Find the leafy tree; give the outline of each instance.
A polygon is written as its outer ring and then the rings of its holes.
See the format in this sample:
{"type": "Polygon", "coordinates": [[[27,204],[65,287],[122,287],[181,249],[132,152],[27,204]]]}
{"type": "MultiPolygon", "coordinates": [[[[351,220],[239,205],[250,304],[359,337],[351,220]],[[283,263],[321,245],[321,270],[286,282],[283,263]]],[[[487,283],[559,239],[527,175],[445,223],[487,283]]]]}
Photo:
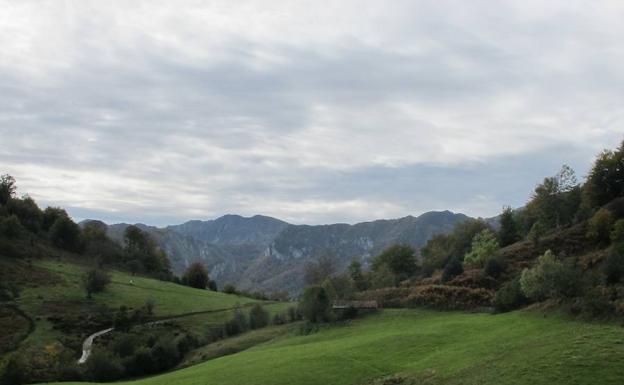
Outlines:
{"type": "Polygon", "coordinates": [[[363,291],[367,289],[369,285],[362,271],[361,263],[358,259],[353,259],[350,264],[348,268],[349,274],[353,282],[356,289],[360,291],[363,291]]]}
{"type": "Polygon", "coordinates": [[[180,356],[177,345],[173,339],[168,337],[160,337],[151,350],[151,355],[155,371],[162,371],[167,370],[175,366],[179,362],[180,356]]]}
{"type": "Polygon", "coordinates": [[[342,299],[348,299],[352,298],[355,292],[354,284],[350,278],[345,274],[337,276],[328,278],[324,281],[322,285],[326,290],[331,300],[342,299]]]}
{"type": "Polygon", "coordinates": [[[494,307],[499,311],[510,311],[524,306],[528,301],[521,287],[520,280],[516,278],[504,284],[496,293],[494,299],[494,307]]]}
{"type": "Polygon", "coordinates": [[[23,226],[33,233],[39,231],[41,224],[42,213],[35,201],[27,196],[22,199],[11,199],[6,205],[7,210],[10,215],[16,215],[19,219],[23,226]]]}
{"type": "Polygon", "coordinates": [[[204,264],[200,262],[195,262],[190,265],[186,270],[183,277],[183,281],[189,286],[200,289],[206,289],[209,282],[209,278],[207,270],[204,264]]]}
{"type": "Polygon", "coordinates": [[[588,223],[587,238],[597,243],[608,243],[610,239],[611,232],[615,219],[612,213],[608,209],[602,208],[590,219],[588,223]]]}
{"type": "Polygon", "coordinates": [[[87,272],[83,279],[83,285],[87,294],[87,298],[92,298],[92,294],[97,293],[104,291],[110,282],[110,276],[105,272],[101,270],[96,269],[92,269],[87,272]]]}
{"type": "Polygon", "coordinates": [[[611,242],[615,244],[615,243],[624,242],[624,219],[619,219],[621,220],[616,221],[610,234],[610,238],[611,242]]]}
{"type": "Polygon", "coordinates": [[[50,239],[55,246],[72,251],[77,251],[80,246],[80,227],[68,217],[59,217],[51,227],[49,233],[50,239]]]}
{"type": "Polygon", "coordinates": [[[371,286],[376,289],[396,286],[399,282],[396,276],[392,271],[387,265],[383,264],[371,273],[371,286]]]}
{"type": "Polygon", "coordinates": [[[417,264],[416,250],[412,247],[407,245],[393,245],[384,250],[383,252],[374,258],[372,267],[373,271],[377,271],[383,266],[387,266],[392,273],[396,278],[397,282],[408,278],[416,272],[418,267],[417,264]]]}
{"type": "Polygon", "coordinates": [[[620,242],[612,247],[607,258],[605,262],[604,269],[605,279],[607,284],[616,284],[622,281],[622,278],[624,278],[624,243],[620,242]]]}
{"type": "Polygon", "coordinates": [[[537,245],[540,241],[542,237],[546,234],[547,229],[543,222],[539,220],[533,224],[527,236],[530,241],[535,245],[537,245]]]}
{"type": "Polygon", "coordinates": [[[158,277],[167,279],[171,277],[169,260],[166,254],[161,250],[157,248],[154,242],[147,232],[145,232],[135,225],[131,225],[126,228],[124,235],[125,251],[128,255],[128,259],[140,262],[132,267],[136,268],[139,267],[145,269],[145,271],[159,274],[158,277]]]}
{"type": "Polygon", "coordinates": [[[487,260],[484,271],[489,276],[494,278],[498,278],[507,268],[506,261],[499,257],[495,257],[487,260]]]}
{"type": "Polygon", "coordinates": [[[307,263],[304,268],[304,282],[308,285],[319,285],[327,278],[335,274],[336,270],[334,259],[328,255],[324,254],[319,257],[316,261],[307,263]]]}
{"type": "Polygon", "coordinates": [[[519,235],[516,222],[514,216],[513,211],[511,207],[504,207],[502,213],[500,217],[500,229],[498,234],[500,246],[504,247],[514,243],[520,239],[519,235]]]}
{"type": "Polygon", "coordinates": [[[210,291],[218,291],[218,287],[216,281],[212,280],[209,279],[207,287],[210,291]]]}
{"type": "Polygon", "coordinates": [[[69,216],[65,210],[61,208],[55,207],[47,207],[43,212],[42,217],[42,221],[41,226],[44,231],[49,231],[52,226],[56,220],[62,217],[69,218],[69,216]]]}
{"type": "Polygon", "coordinates": [[[231,284],[227,283],[223,288],[223,292],[227,294],[238,294],[238,292],[235,286],[231,284]]]}
{"type": "Polygon", "coordinates": [[[300,305],[301,312],[304,318],[313,323],[330,321],[331,317],[330,313],[331,307],[330,299],[324,288],[319,286],[313,286],[305,289],[300,305]]]}
{"type": "Polygon", "coordinates": [[[4,206],[15,196],[16,190],[16,183],[15,178],[8,174],[0,175],[0,205],[4,206]]]}
{"type": "Polygon", "coordinates": [[[12,215],[5,218],[0,218],[0,236],[10,239],[16,239],[21,237],[24,233],[24,228],[19,220],[16,215],[12,215]]]}
{"type": "Polygon", "coordinates": [[[464,256],[464,262],[469,265],[478,266],[484,266],[487,261],[495,256],[500,248],[496,235],[490,229],[486,229],[474,236],[472,244],[472,250],[464,256]]]}
{"type": "Polygon", "coordinates": [[[448,262],[444,268],[443,273],[441,277],[441,282],[447,282],[449,281],[458,275],[462,274],[464,270],[463,269],[463,265],[460,259],[455,257],[448,262]]]}
{"type": "Polygon", "coordinates": [[[577,292],[579,287],[578,276],[578,272],[573,268],[564,264],[556,259],[555,255],[549,250],[538,258],[538,262],[536,266],[530,269],[524,269],[520,278],[520,283],[523,293],[529,298],[536,300],[542,300],[548,298],[574,296],[577,292]]]}
{"type": "Polygon", "coordinates": [[[269,324],[269,313],[259,304],[254,304],[251,309],[249,315],[249,325],[251,329],[257,329],[265,327],[269,324]]]}
{"type": "Polygon", "coordinates": [[[234,312],[234,315],[232,319],[226,323],[225,328],[227,335],[231,336],[239,334],[245,332],[249,327],[249,323],[247,318],[238,305],[234,312]]]}
{"type": "Polygon", "coordinates": [[[589,207],[599,207],[608,203],[612,200],[624,195],[624,141],[616,151],[605,150],[599,154],[587,178],[584,188],[584,200],[589,207]]]}

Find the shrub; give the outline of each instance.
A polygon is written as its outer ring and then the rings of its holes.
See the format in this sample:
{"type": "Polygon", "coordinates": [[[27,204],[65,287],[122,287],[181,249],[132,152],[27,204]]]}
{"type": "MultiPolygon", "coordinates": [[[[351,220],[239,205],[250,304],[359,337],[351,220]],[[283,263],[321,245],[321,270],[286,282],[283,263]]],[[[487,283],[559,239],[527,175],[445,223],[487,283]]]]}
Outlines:
{"type": "Polygon", "coordinates": [[[248,320],[244,313],[238,307],[234,312],[233,318],[225,324],[225,332],[231,336],[239,334],[244,332],[248,329],[249,325],[248,320]]]}
{"type": "Polygon", "coordinates": [[[150,348],[145,347],[139,347],[134,353],[134,354],[124,361],[124,365],[128,374],[134,376],[139,376],[152,373],[154,369],[153,361],[150,348]]]}
{"type": "Polygon", "coordinates": [[[110,282],[110,276],[105,272],[101,270],[96,269],[92,269],[86,273],[83,279],[83,285],[85,289],[87,294],[87,298],[92,298],[92,294],[97,293],[104,291],[110,282]]]}
{"type": "Polygon", "coordinates": [[[49,233],[50,239],[55,246],[64,249],[71,251],[75,251],[79,249],[80,233],[80,229],[77,224],[73,222],[70,218],[63,216],[57,219],[51,227],[49,233]]]}
{"type": "Polygon", "coordinates": [[[480,288],[470,288],[454,286],[438,285],[424,285],[413,288],[405,301],[406,306],[411,307],[426,306],[440,309],[457,310],[491,306],[492,302],[492,292],[488,290],[480,288]]]}
{"type": "Polygon", "coordinates": [[[408,245],[393,245],[384,250],[383,252],[374,258],[372,267],[374,272],[378,270],[383,266],[386,266],[399,281],[408,278],[416,272],[417,268],[417,261],[416,250],[412,247],[408,245]]]}
{"type": "Polygon", "coordinates": [[[291,306],[286,310],[286,315],[288,322],[294,322],[298,321],[302,319],[302,315],[299,308],[296,306],[291,306]]]}
{"type": "Polygon", "coordinates": [[[485,273],[489,276],[495,278],[499,277],[506,269],[506,260],[499,258],[491,258],[486,262],[485,267],[485,273]]]}
{"type": "Polygon", "coordinates": [[[305,289],[300,306],[301,312],[304,318],[311,322],[328,322],[331,318],[330,312],[331,308],[330,300],[324,288],[319,286],[313,286],[305,289]]]}
{"type": "Polygon", "coordinates": [[[485,229],[473,237],[471,251],[464,256],[464,263],[474,266],[482,267],[489,259],[494,258],[500,248],[498,240],[495,234],[490,229],[485,229]]]}
{"type": "Polygon", "coordinates": [[[579,287],[579,273],[574,267],[565,265],[556,259],[555,255],[549,250],[539,257],[537,265],[531,269],[524,269],[520,278],[520,282],[523,293],[529,298],[536,300],[542,300],[547,298],[560,297],[573,297],[578,293],[579,287]]]}
{"type": "Polygon", "coordinates": [[[256,329],[264,327],[269,324],[269,313],[259,304],[254,304],[251,309],[249,315],[249,325],[251,329],[256,329]]]}
{"type": "Polygon", "coordinates": [[[497,291],[494,297],[494,305],[496,310],[504,312],[519,308],[526,304],[528,301],[521,288],[520,280],[517,278],[507,282],[497,291]]]}
{"type": "Polygon", "coordinates": [[[206,289],[210,280],[205,265],[199,262],[195,262],[187,268],[183,277],[183,281],[188,286],[200,289],[206,289]]]}
{"type": "Polygon", "coordinates": [[[113,351],[119,356],[123,358],[130,356],[135,352],[135,348],[137,344],[137,340],[134,336],[130,335],[124,335],[116,341],[113,347],[113,351]]]}
{"type": "Polygon", "coordinates": [[[227,294],[238,294],[236,287],[234,285],[227,283],[223,288],[223,292],[227,294]]]}
{"type": "Polygon", "coordinates": [[[610,234],[610,239],[612,243],[616,243],[624,241],[624,219],[619,219],[621,220],[616,221],[610,234]]]}
{"type": "Polygon", "coordinates": [[[538,220],[538,221],[534,223],[531,227],[527,236],[528,239],[535,245],[537,245],[541,239],[545,234],[547,230],[546,226],[542,221],[538,220]]]}
{"type": "Polygon", "coordinates": [[[605,262],[604,269],[605,279],[607,284],[615,284],[621,281],[622,277],[624,277],[624,244],[621,243],[614,246],[610,251],[605,262]]]}
{"type": "Polygon", "coordinates": [[[463,273],[463,266],[459,258],[455,257],[451,258],[444,268],[443,273],[441,279],[442,282],[446,282],[454,278],[454,277],[463,273]]]}
{"type": "Polygon", "coordinates": [[[23,235],[25,230],[16,215],[12,215],[3,219],[0,217],[0,236],[10,239],[15,239],[19,238],[23,235]]]}
{"type": "Polygon", "coordinates": [[[614,221],[614,217],[612,213],[608,210],[603,208],[598,211],[588,222],[587,238],[596,243],[608,243],[611,234],[611,230],[613,226],[614,221]]]}
{"type": "Polygon", "coordinates": [[[96,350],[96,351],[92,353],[87,362],[87,372],[92,379],[99,382],[111,381],[118,379],[123,375],[124,369],[118,357],[108,352],[96,350]]]}
{"type": "Polygon", "coordinates": [[[28,382],[28,368],[26,362],[24,358],[17,354],[13,354],[8,360],[4,369],[4,373],[2,374],[0,383],[10,385],[20,385],[28,382]]]}
{"type": "Polygon", "coordinates": [[[163,371],[172,368],[178,363],[180,356],[177,345],[173,339],[165,337],[159,339],[152,349],[151,353],[155,371],[163,371]]]}

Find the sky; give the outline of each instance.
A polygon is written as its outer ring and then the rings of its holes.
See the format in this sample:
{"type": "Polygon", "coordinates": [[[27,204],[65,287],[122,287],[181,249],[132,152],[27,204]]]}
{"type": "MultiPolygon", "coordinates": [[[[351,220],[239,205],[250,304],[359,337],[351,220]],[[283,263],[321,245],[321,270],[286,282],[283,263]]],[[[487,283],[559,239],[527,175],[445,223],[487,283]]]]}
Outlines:
{"type": "Polygon", "coordinates": [[[297,224],[349,223],[419,214],[433,210],[450,210],[481,218],[497,215],[504,205],[522,207],[539,181],[557,172],[563,163],[572,166],[582,180],[598,151],[618,146],[624,138],[624,2],[616,1],[445,1],[349,1],[256,1],[0,0],[0,174],[9,173],[17,179],[18,193],[31,195],[41,206],[63,206],[76,220],[86,219],[163,225],[230,214],[269,215],[297,224]]]}

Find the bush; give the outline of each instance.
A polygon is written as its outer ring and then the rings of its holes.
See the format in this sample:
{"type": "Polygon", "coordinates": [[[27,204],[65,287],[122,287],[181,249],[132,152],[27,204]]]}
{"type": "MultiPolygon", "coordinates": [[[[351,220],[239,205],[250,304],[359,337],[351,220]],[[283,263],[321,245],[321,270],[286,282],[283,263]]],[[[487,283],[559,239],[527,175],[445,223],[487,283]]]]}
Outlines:
{"type": "Polygon", "coordinates": [[[610,234],[610,239],[612,243],[616,243],[624,241],[624,219],[619,219],[621,220],[616,221],[610,234]]]}
{"type": "Polygon", "coordinates": [[[194,288],[202,289],[206,289],[210,280],[206,268],[203,264],[199,262],[195,262],[187,268],[183,277],[183,282],[187,285],[194,288]]]}
{"type": "Polygon", "coordinates": [[[154,369],[153,361],[150,348],[145,347],[141,347],[136,350],[133,355],[124,361],[124,365],[128,374],[134,376],[140,376],[152,373],[154,369]]]}
{"type": "Polygon", "coordinates": [[[25,383],[29,381],[28,371],[28,367],[24,358],[17,354],[13,354],[8,360],[3,372],[0,383],[8,385],[20,385],[25,383]]]}
{"type": "Polygon", "coordinates": [[[605,280],[607,284],[614,284],[619,283],[624,276],[624,244],[621,243],[614,246],[610,251],[605,262],[604,268],[605,280]]]}
{"type": "Polygon", "coordinates": [[[577,295],[580,288],[580,276],[578,271],[572,266],[568,266],[557,260],[554,254],[549,250],[539,257],[537,265],[531,269],[524,269],[520,278],[520,282],[523,293],[529,298],[536,300],[542,300],[547,298],[564,297],[573,297],[577,295]]]}
{"type": "Polygon", "coordinates": [[[537,245],[545,234],[547,230],[546,226],[542,221],[538,220],[538,221],[534,223],[531,227],[527,236],[528,239],[535,245],[537,245]]]}
{"type": "Polygon", "coordinates": [[[179,362],[180,356],[177,345],[172,338],[160,338],[157,343],[153,347],[151,353],[155,371],[164,371],[173,367],[179,362]]]}
{"type": "Polygon", "coordinates": [[[443,273],[441,279],[442,282],[446,282],[463,273],[464,269],[462,263],[459,258],[453,257],[449,261],[444,268],[443,273]]]}
{"type": "Polygon", "coordinates": [[[464,263],[474,266],[482,267],[489,259],[494,258],[500,248],[498,240],[495,234],[490,229],[486,229],[474,236],[472,243],[471,251],[464,256],[464,263]]]}
{"type": "Polygon", "coordinates": [[[55,246],[64,249],[71,251],[76,251],[79,249],[80,233],[80,227],[68,217],[62,216],[57,219],[51,227],[49,233],[50,239],[55,246]]]}
{"type": "Polygon", "coordinates": [[[501,312],[510,311],[524,306],[528,301],[522,290],[519,279],[518,278],[508,282],[497,291],[494,297],[494,306],[496,310],[501,312]]]}
{"type": "Polygon", "coordinates": [[[92,298],[92,294],[97,293],[104,291],[110,282],[110,276],[106,272],[96,269],[88,271],[83,279],[83,285],[85,289],[87,294],[87,298],[92,298]]]}
{"type": "Polygon", "coordinates": [[[612,228],[615,220],[613,214],[608,210],[603,208],[598,211],[588,222],[587,238],[596,243],[608,243],[610,238],[612,228]]]}
{"type": "Polygon", "coordinates": [[[269,324],[269,313],[259,304],[254,304],[251,309],[249,315],[249,325],[251,329],[256,329],[264,327],[269,324]]]}
{"type": "Polygon", "coordinates": [[[319,286],[313,286],[305,289],[300,306],[301,312],[304,318],[311,322],[328,322],[331,318],[331,305],[330,300],[324,288],[319,286]]]}
{"type": "Polygon", "coordinates": [[[223,292],[227,294],[238,294],[236,287],[234,285],[227,283],[223,288],[223,292]]]}
{"type": "Polygon", "coordinates": [[[15,239],[19,238],[23,235],[25,230],[16,215],[12,215],[2,219],[0,217],[0,236],[10,239],[15,239]]]}
{"type": "Polygon", "coordinates": [[[118,379],[123,375],[124,369],[118,357],[108,352],[96,350],[96,351],[92,353],[87,362],[87,372],[92,380],[100,382],[111,381],[118,379]]]}
{"type": "Polygon", "coordinates": [[[489,307],[492,303],[492,292],[488,290],[480,288],[470,288],[454,286],[438,285],[424,285],[413,288],[403,303],[408,307],[426,306],[441,309],[453,310],[472,309],[480,307],[489,307]]]}
{"type": "Polygon", "coordinates": [[[238,307],[234,313],[233,318],[225,324],[225,331],[229,336],[233,336],[244,332],[248,330],[249,325],[248,320],[244,313],[238,307]]]}
{"type": "Polygon", "coordinates": [[[498,258],[492,258],[487,261],[484,269],[486,274],[491,277],[496,278],[500,276],[501,274],[505,272],[507,266],[505,260],[498,258]]]}

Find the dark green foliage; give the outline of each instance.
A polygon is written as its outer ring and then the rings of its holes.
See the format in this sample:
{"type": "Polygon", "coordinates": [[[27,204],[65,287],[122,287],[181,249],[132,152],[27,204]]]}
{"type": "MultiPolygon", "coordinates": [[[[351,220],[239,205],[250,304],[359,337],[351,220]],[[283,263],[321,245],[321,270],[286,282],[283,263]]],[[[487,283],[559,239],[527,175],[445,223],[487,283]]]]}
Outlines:
{"type": "Polygon", "coordinates": [[[28,367],[25,358],[17,354],[13,354],[8,360],[4,369],[4,373],[2,375],[0,379],[2,384],[7,385],[20,385],[26,383],[28,380],[28,367]]]}
{"type": "Polygon", "coordinates": [[[537,245],[540,241],[542,237],[546,234],[547,228],[541,220],[537,220],[531,227],[527,237],[534,245],[537,245]]]}
{"type": "Polygon", "coordinates": [[[113,347],[113,351],[122,358],[128,357],[135,353],[135,349],[139,342],[134,335],[124,335],[116,341],[113,347]]]}
{"type": "Polygon", "coordinates": [[[350,277],[354,284],[355,288],[359,291],[363,291],[368,289],[369,283],[365,277],[362,271],[361,262],[356,259],[351,261],[348,269],[350,277]]]}
{"type": "Polygon", "coordinates": [[[504,247],[514,243],[520,239],[515,218],[511,207],[504,207],[502,213],[500,217],[500,229],[498,233],[499,243],[501,247],[504,247]]]}
{"type": "Polygon", "coordinates": [[[186,270],[183,277],[182,281],[188,286],[200,289],[206,289],[210,280],[205,265],[199,262],[195,262],[190,265],[186,270]]]}
{"type": "Polygon", "coordinates": [[[388,268],[396,278],[397,282],[408,278],[415,274],[417,267],[416,251],[413,247],[406,245],[393,245],[384,250],[384,251],[373,259],[373,271],[377,271],[384,266],[388,268]]]}
{"type": "Polygon", "coordinates": [[[118,357],[108,352],[96,350],[92,353],[87,362],[87,371],[91,379],[95,381],[101,382],[117,380],[123,376],[124,369],[118,357]]]}
{"type": "Polygon", "coordinates": [[[532,269],[524,269],[520,278],[520,282],[523,293],[529,298],[535,300],[541,300],[551,298],[569,298],[577,296],[580,292],[581,286],[580,273],[576,267],[570,264],[559,261],[549,249],[538,259],[538,263],[532,269]]]}
{"type": "Polygon", "coordinates": [[[57,219],[51,227],[49,231],[50,239],[55,246],[70,251],[78,251],[80,244],[80,227],[68,217],[62,216],[57,219]]]}
{"type": "Polygon", "coordinates": [[[598,210],[594,216],[590,219],[588,223],[587,238],[593,242],[601,244],[605,244],[609,242],[612,228],[614,223],[615,219],[613,215],[608,209],[603,208],[598,210]]]}
{"type": "Polygon", "coordinates": [[[207,288],[212,291],[218,291],[218,287],[216,281],[212,280],[210,280],[209,279],[207,288]]]}
{"type": "Polygon", "coordinates": [[[301,320],[303,316],[302,315],[299,307],[294,306],[290,306],[287,310],[286,313],[288,322],[295,322],[301,320]]]}
{"type": "Polygon", "coordinates": [[[137,226],[131,225],[126,228],[124,235],[125,249],[128,261],[127,264],[128,268],[134,273],[143,271],[147,273],[150,273],[159,279],[168,279],[171,277],[169,260],[166,254],[161,250],[156,247],[156,245],[149,235],[137,226]]]}
{"type": "Polygon", "coordinates": [[[492,258],[487,261],[485,265],[485,269],[484,270],[487,275],[494,278],[498,278],[501,274],[505,272],[507,265],[505,260],[499,257],[497,258],[492,258]]]}
{"type": "Polygon", "coordinates": [[[155,371],[162,371],[167,370],[175,366],[179,362],[180,356],[177,345],[173,339],[168,337],[164,337],[159,339],[153,347],[151,354],[155,371]]]}
{"type": "Polygon", "coordinates": [[[237,335],[246,331],[249,329],[249,323],[247,318],[240,308],[237,308],[234,312],[233,318],[225,324],[225,331],[227,335],[232,336],[237,335]]]}
{"type": "Polygon", "coordinates": [[[611,242],[615,244],[615,243],[624,242],[624,219],[620,219],[615,222],[612,229],[610,234],[610,238],[611,242]]]}
{"type": "Polygon", "coordinates": [[[4,237],[10,239],[17,239],[23,236],[25,232],[25,230],[16,215],[12,215],[4,218],[0,218],[0,237],[4,237]]]}
{"type": "Polygon", "coordinates": [[[331,319],[331,305],[329,297],[323,287],[317,286],[313,286],[305,289],[302,299],[299,306],[302,314],[305,319],[313,323],[326,322],[331,319]]]}
{"type": "Polygon", "coordinates": [[[133,376],[139,376],[149,374],[154,371],[154,362],[151,351],[148,347],[140,347],[128,358],[124,360],[124,364],[127,374],[133,376]]]}
{"type": "Polygon", "coordinates": [[[43,212],[41,226],[44,231],[49,231],[52,226],[56,220],[62,217],[70,218],[65,210],[61,208],[57,207],[47,207],[43,212]]]}
{"type": "Polygon", "coordinates": [[[444,268],[443,273],[441,278],[442,282],[446,282],[452,279],[456,276],[463,273],[463,265],[460,259],[455,257],[448,262],[444,268]]]}
{"type": "Polygon", "coordinates": [[[257,329],[265,327],[269,324],[269,313],[259,304],[254,304],[251,309],[249,313],[249,327],[252,329],[257,329]]]}
{"type": "Polygon", "coordinates": [[[22,199],[11,199],[6,205],[7,212],[11,215],[16,215],[25,228],[34,233],[38,232],[41,226],[42,213],[34,200],[29,197],[25,197],[22,199]]]}
{"type": "Polygon", "coordinates": [[[624,243],[618,243],[612,247],[607,258],[605,262],[604,269],[605,280],[607,284],[615,284],[621,282],[624,275],[624,243]]]}
{"type": "Polygon", "coordinates": [[[236,287],[234,285],[227,283],[229,284],[225,284],[223,288],[223,292],[227,294],[238,294],[236,287]]]}
{"type": "Polygon", "coordinates": [[[432,237],[421,251],[423,258],[423,268],[427,274],[431,274],[434,270],[444,268],[452,257],[462,258],[470,251],[475,235],[486,229],[490,228],[484,221],[480,220],[468,219],[468,220],[458,223],[450,234],[440,234],[432,237]]]}
{"type": "Polygon", "coordinates": [[[494,305],[497,311],[510,311],[521,307],[527,304],[528,301],[521,288],[520,282],[518,278],[516,278],[504,284],[496,293],[494,299],[494,305]]]}
{"type": "Polygon", "coordinates": [[[588,176],[584,189],[584,198],[588,206],[593,208],[602,206],[614,199],[624,195],[624,142],[618,149],[614,151],[606,150],[599,154],[588,176]]]}
{"type": "Polygon", "coordinates": [[[83,279],[83,285],[87,294],[87,298],[91,298],[93,293],[98,293],[104,291],[110,282],[110,276],[105,272],[101,270],[97,269],[93,269],[88,271],[83,279]]]}
{"type": "Polygon", "coordinates": [[[16,188],[16,181],[11,175],[5,174],[0,176],[0,205],[4,206],[15,196],[16,188]]]}

